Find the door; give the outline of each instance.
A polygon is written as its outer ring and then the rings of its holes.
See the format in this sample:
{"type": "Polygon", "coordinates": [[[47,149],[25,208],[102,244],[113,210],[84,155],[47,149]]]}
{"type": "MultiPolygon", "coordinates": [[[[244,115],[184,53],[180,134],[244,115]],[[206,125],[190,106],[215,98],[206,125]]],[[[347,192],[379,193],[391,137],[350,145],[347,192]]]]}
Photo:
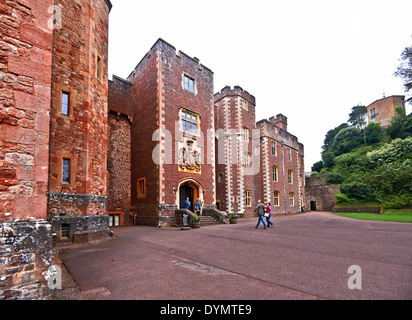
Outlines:
{"type": "Polygon", "coordinates": [[[190,185],[184,184],[179,189],[179,197],[180,209],[185,209],[185,202],[186,198],[189,198],[190,204],[190,211],[194,212],[194,191],[192,187],[190,185]]]}
{"type": "Polygon", "coordinates": [[[317,210],[316,201],[311,201],[310,203],[310,207],[311,211],[316,211],[317,210]]]}

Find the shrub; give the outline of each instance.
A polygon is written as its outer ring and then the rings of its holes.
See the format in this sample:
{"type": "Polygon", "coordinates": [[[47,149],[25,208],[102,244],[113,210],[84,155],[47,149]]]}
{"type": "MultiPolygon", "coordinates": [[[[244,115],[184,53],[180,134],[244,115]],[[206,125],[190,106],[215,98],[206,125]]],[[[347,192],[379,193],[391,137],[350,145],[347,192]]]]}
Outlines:
{"type": "Polygon", "coordinates": [[[411,156],[412,152],[412,137],[409,137],[405,139],[396,139],[380,148],[374,151],[367,153],[367,156],[370,161],[378,165],[388,164],[411,156]]]}
{"type": "Polygon", "coordinates": [[[350,198],[352,198],[358,200],[367,200],[365,201],[373,200],[373,197],[370,186],[369,184],[363,182],[359,182],[353,181],[355,182],[344,183],[340,185],[340,191],[345,194],[350,198]]]}
{"type": "Polygon", "coordinates": [[[326,183],[335,184],[341,184],[344,180],[344,176],[338,172],[333,171],[329,173],[326,178],[326,183]]]}
{"type": "Polygon", "coordinates": [[[336,202],[339,206],[339,204],[344,204],[349,202],[349,198],[346,194],[340,193],[336,194],[335,195],[336,202]]]}

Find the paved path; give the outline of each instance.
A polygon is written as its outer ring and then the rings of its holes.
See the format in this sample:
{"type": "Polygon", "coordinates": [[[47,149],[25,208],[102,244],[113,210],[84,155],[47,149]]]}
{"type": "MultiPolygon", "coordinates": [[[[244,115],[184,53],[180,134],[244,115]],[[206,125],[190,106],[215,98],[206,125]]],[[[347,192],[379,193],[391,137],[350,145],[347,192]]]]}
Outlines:
{"type": "Polygon", "coordinates": [[[306,213],[298,215],[274,218],[275,227],[267,230],[253,228],[258,219],[240,219],[237,225],[218,225],[187,231],[139,226],[118,228],[114,230],[116,237],[112,240],[91,246],[65,250],[61,258],[77,286],[61,292],[72,292],[75,299],[172,300],[204,300],[307,299],[412,299],[412,224],[366,221],[343,218],[329,213],[306,213]],[[352,290],[348,288],[348,281],[351,276],[347,271],[351,265],[360,266],[362,273],[362,290],[352,290]]]}

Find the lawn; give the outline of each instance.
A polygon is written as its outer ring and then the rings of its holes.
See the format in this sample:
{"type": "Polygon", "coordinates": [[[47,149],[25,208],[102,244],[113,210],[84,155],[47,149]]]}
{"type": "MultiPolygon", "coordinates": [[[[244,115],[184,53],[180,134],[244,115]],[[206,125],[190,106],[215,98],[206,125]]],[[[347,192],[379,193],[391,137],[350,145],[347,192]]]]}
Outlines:
{"type": "Polygon", "coordinates": [[[334,213],[337,215],[344,217],[353,218],[363,220],[387,221],[396,222],[403,222],[412,223],[412,209],[405,210],[391,209],[386,209],[383,214],[358,213],[334,213]]]}

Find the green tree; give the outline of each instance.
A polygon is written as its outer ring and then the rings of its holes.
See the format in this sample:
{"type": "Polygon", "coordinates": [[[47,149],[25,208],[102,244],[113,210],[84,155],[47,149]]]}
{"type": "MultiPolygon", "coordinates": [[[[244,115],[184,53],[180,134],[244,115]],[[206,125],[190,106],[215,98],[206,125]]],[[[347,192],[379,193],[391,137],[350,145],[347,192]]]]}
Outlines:
{"type": "Polygon", "coordinates": [[[342,123],[342,124],[333,129],[329,130],[326,134],[323,146],[322,147],[323,151],[326,151],[332,144],[335,137],[342,129],[347,128],[349,127],[347,123],[342,123]]]}
{"type": "MultiPolygon", "coordinates": [[[[400,78],[404,81],[405,92],[409,93],[412,89],[412,46],[410,47],[406,47],[403,52],[402,51],[400,62],[401,60],[401,62],[397,69],[394,75],[400,78]]],[[[406,101],[412,104],[412,97],[406,100],[406,101]]]]}
{"type": "Polygon", "coordinates": [[[405,138],[407,134],[406,135],[405,129],[407,122],[407,118],[406,113],[404,108],[399,106],[395,106],[394,110],[395,114],[393,118],[392,118],[390,122],[390,126],[387,127],[386,132],[392,139],[401,138],[405,138]]]}
{"type": "Polygon", "coordinates": [[[350,127],[343,129],[335,136],[332,147],[333,151],[336,156],[346,153],[350,152],[361,145],[362,143],[360,139],[361,133],[360,129],[353,127],[350,127]]]}
{"type": "Polygon", "coordinates": [[[323,161],[319,161],[315,163],[314,163],[311,169],[312,172],[320,172],[323,168],[324,166],[323,161]]]}
{"type": "Polygon", "coordinates": [[[365,139],[365,143],[366,145],[370,145],[381,142],[381,141],[383,137],[383,132],[381,128],[380,123],[376,123],[372,122],[366,126],[364,134],[365,139]]]}
{"type": "Polygon", "coordinates": [[[358,105],[353,107],[351,112],[349,115],[349,119],[348,121],[351,125],[359,128],[362,129],[366,126],[367,120],[366,121],[367,115],[367,110],[366,106],[365,106],[358,105]]]}

